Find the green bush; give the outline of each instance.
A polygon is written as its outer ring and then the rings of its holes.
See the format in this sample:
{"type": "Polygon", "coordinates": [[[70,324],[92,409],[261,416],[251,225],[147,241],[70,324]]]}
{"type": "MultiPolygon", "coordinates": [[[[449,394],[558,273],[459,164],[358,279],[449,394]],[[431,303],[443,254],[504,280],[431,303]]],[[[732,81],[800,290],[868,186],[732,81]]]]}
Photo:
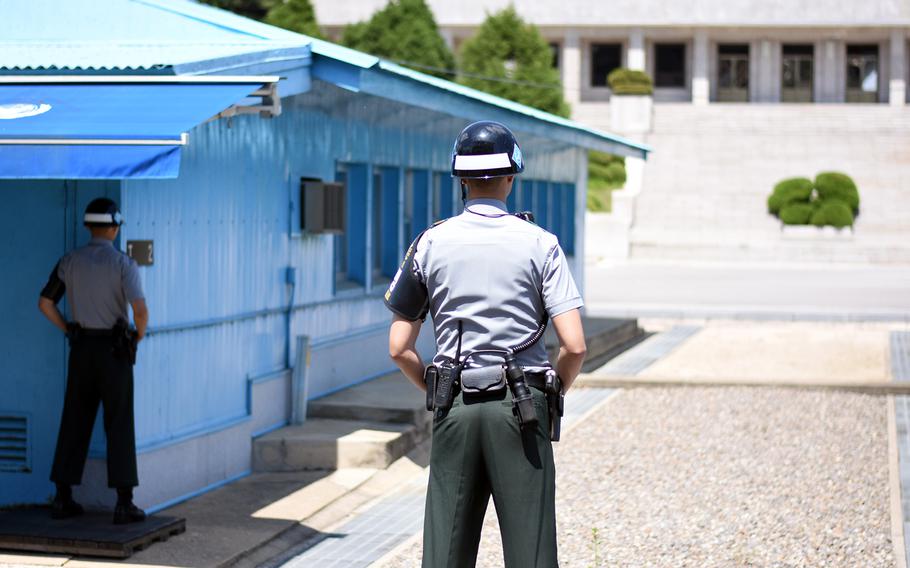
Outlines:
{"type": "Polygon", "coordinates": [[[769,196],[767,204],[769,213],[777,215],[783,208],[792,203],[809,203],[812,196],[813,186],[813,182],[807,178],[797,177],[785,179],[776,184],[771,195],[769,196]]]}
{"type": "Polygon", "coordinates": [[[643,71],[627,69],[628,68],[617,68],[609,73],[607,79],[608,84],[614,95],[651,95],[653,92],[653,86],[652,81],[649,75],[643,71]]]}
{"type": "Polygon", "coordinates": [[[807,203],[792,203],[780,209],[780,218],[783,223],[787,225],[804,225],[809,223],[810,219],[813,215],[813,206],[807,203]]]}
{"type": "Polygon", "coordinates": [[[841,201],[849,207],[853,213],[858,213],[860,200],[856,185],[850,177],[842,173],[836,172],[824,172],[817,175],[815,181],[815,187],[818,193],[819,199],[823,201],[834,199],[841,201]]]}
{"type": "MultiPolygon", "coordinates": [[[[853,213],[848,205],[837,199],[821,200],[811,215],[811,225],[820,226],[830,225],[839,228],[845,227],[853,225],[854,217],[853,213]]],[[[780,218],[783,218],[783,210],[780,218]]]]}
{"type": "Polygon", "coordinates": [[[604,212],[609,213],[612,208],[612,189],[597,189],[589,187],[587,195],[587,210],[593,212],[604,212]]]}

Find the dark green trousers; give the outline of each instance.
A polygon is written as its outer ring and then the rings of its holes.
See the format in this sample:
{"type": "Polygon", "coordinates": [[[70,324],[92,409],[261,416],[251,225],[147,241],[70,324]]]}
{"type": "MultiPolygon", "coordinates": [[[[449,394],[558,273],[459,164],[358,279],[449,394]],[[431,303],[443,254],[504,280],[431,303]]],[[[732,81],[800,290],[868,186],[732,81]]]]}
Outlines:
{"type": "Polygon", "coordinates": [[[423,568],[461,568],[475,566],[484,515],[492,494],[501,530],[506,568],[554,568],[558,567],[555,514],[555,472],[545,396],[541,391],[531,388],[540,424],[536,430],[520,431],[517,418],[513,415],[511,397],[507,390],[494,397],[477,398],[458,394],[448,414],[435,416],[424,529],[423,568]]]}

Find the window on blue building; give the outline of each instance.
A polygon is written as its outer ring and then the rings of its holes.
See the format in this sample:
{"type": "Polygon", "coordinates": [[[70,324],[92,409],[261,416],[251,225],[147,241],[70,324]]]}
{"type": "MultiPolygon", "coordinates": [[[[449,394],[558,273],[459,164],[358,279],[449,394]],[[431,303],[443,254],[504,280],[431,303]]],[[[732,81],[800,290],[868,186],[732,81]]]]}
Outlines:
{"type": "Polygon", "coordinates": [[[371,267],[373,279],[376,280],[381,278],[382,274],[383,232],[383,198],[383,177],[380,169],[376,168],[373,173],[372,200],[372,229],[371,233],[372,241],[372,252],[371,267]]]}
{"type": "Polygon", "coordinates": [[[415,200],[414,173],[411,169],[405,173],[404,188],[404,195],[402,217],[404,239],[408,242],[411,238],[415,222],[415,212],[414,214],[415,200]]]}
{"type": "Polygon", "coordinates": [[[431,221],[430,216],[431,197],[430,192],[430,178],[432,174],[426,170],[410,170],[407,175],[405,187],[405,215],[407,219],[409,192],[411,201],[410,210],[412,214],[409,231],[407,221],[405,228],[405,246],[409,245],[419,233],[428,227],[431,221]]]}
{"type": "Polygon", "coordinates": [[[336,169],[336,180],[346,184],[346,232],[333,238],[333,250],[335,273],[335,291],[365,286],[367,261],[366,256],[367,236],[366,232],[368,213],[367,203],[368,169],[366,164],[339,164],[336,169]]]}
{"type": "Polygon", "coordinates": [[[403,251],[400,228],[402,223],[402,217],[399,205],[400,169],[396,167],[374,167],[371,207],[372,220],[371,239],[372,252],[370,263],[373,281],[381,287],[387,280],[392,278],[397,270],[403,251]]]}
{"type": "MultiPolygon", "coordinates": [[[[349,280],[348,271],[347,236],[346,232],[340,234],[334,235],[333,239],[334,243],[333,247],[336,289],[349,280]]],[[[344,164],[339,164],[338,168],[335,175],[335,181],[347,185],[347,172],[344,164]]],[[[351,195],[348,193],[348,199],[351,195]]]]}
{"type": "Polygon", "coordinates": [[[454,190],[453,178],[447,173],[438,172],[433,174],[432,208],[433,214],[433,221],[444,219],[453,216],[454,190]]]}

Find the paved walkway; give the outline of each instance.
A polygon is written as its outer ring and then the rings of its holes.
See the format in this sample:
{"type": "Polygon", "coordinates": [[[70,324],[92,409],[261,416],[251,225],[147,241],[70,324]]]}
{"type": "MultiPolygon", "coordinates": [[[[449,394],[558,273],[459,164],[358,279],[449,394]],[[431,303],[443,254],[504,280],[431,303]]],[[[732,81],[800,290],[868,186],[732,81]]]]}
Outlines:
{"type": "Polygon", "coordinates": [[[616,317],[726,318],[747,319],[861,321],[889,321],[910,322],[910,267],[868,266],[807,266],[799,268],[773,265],[689,264],[646,262],[631,262],[616,265],[590,264],[586,267],[586,303],[590,315],[616,317]]]}

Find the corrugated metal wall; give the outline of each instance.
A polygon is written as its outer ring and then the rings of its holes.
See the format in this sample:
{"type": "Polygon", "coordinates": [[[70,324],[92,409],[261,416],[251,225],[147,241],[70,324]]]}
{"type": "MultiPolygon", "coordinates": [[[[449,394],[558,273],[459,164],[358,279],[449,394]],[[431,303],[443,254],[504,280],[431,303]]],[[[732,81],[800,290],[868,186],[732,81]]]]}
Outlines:
{"type": "MultiPolygon", "coordinates": [[[[300,176],[333,180],[339,162],[447,171],[454,136],[466,124],[463,120],[348,91],[317,81],[310,93],[283,100],[283,114],[271,120],[249,115],[201,124],[191,132],[178,180],[124,181],[121,203],[128,222],[122,239],[153,239],[156,265],[142,269],[153,332],[143,345],[136,371],[137,442],[140,450],[235,423],[247,416],[246,378],[284,368],[294,355],[289,353],[287,309],[293,304],[291,333],[315,339],[382,324],[390,319],[380,299],[381,289],[336,291],[331,235],[292,235],[300,176]],[[286,283],[288,266],[296,271],[296,286],[286,283]]],[[[523,136],[518,132],[528,167],[525,178],[575,183],[578,148],[553,145],[540,137],[523,136]]],[[[387,358],[386,352],[358,356],[387,358]]]]}

